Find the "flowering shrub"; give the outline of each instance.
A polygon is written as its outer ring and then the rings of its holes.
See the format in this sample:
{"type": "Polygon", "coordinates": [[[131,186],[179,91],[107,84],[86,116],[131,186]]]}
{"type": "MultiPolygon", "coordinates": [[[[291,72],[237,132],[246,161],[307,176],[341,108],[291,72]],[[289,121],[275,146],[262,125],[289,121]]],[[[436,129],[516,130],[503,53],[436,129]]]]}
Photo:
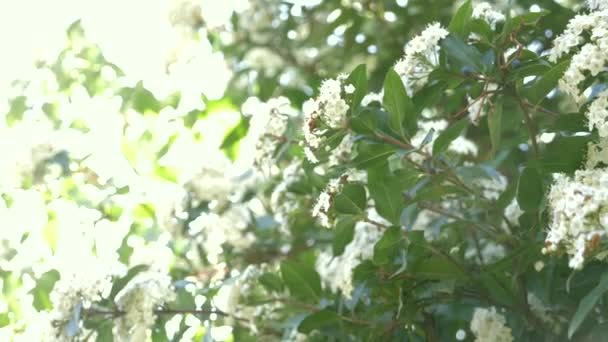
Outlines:
{"type": "Polygon", "coordinates": [[[12,82],[0,125],[0,142],[7,147],[0,161],[0,289],[0,339],[19,341],[230,341],[373,340],[418,341],[601,341],[606,331],[608,199],[608,95],[605,82],[608,59],[608,5],[603,1],[514,1],[507,4],[469,1],[418,0],[387,2],[343,1],[289,2],[258,0],[213,14],[215,1],[181,1],[171,3],[164,33],[178,36],[181,43],[161,62],[160,83],[144,77],[118,55],[104,51],[104,40],[86,17],[68,28],[68,45],[57,56],[40,61],[30,77],[12,82]],[[204,80],[202,76],[218,70],[218,79],[204,80]]]}

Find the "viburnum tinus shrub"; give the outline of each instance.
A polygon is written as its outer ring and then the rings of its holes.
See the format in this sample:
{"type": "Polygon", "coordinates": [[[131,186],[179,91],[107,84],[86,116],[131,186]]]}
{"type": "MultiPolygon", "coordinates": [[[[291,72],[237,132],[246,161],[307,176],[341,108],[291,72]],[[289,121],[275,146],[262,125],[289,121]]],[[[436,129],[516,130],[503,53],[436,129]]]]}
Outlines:
{"type": "MultiPolygon", "coordinates": [[[[210,339],[214,332],[228,330],[236,341],[272,340],[523,341],[601,340],[606,329],[604,293],[608,290],[605,235],[608,211],[607,98],[605,75],[608,58],[608,7],[601,1],[587,1],[587,7],[563,25],[547,27],[552,20],[559,21],[561,7],[552,2],[554,11],[502,12],[485,3],[465,2],[448,21],[428,23],[405,44],[403,56],[391,62],[377,83],[377,71],[364,64],[321,81],[314,94],[300,105],[289,93],[248,98],[240,109],[249,128],[232,131],[222,146],[240,145],[247,152],[245,173],[238,162],[211,155],[198,174],[183,184],[187,192],[163,225],[172,235],[166,244],[179,260],[168,275],[145,264],[126,268],[89,260],[97,272],[62,272],[51,293],[49,340],[89,339],[126,341],[165,340],[167,336],[210,339]]],[[[256,38],[272,39],[272,21],[247,21],[245,16],[234,23],[261,32],[256,38]]],[[[140,205],[135,212],[150,219],[150,204],[140,205]]],[[[262,17],[276,15],[268,5],[262,17]]],[[[275,55],[293,64],[292,56],[275,55]]]]}

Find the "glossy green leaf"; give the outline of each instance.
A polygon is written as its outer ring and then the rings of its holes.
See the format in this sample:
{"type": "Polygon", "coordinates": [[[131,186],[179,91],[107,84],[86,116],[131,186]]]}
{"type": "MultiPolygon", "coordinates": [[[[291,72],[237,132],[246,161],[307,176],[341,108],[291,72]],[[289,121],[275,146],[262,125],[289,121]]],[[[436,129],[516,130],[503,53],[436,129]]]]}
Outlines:
{"type": "Polygon", "coordinates": [[[526,167],[522,172],[519,178],[517,193],[517,200],[521,209],[525,211],[533,211],[538,210],[544,195],[544,191],[542,179],[537,170],[537,169],[530,167],[526,167]]]}
{"type": "Polygon", "coordinates": [[[324,309],[311,314],[302,320],[298,327],[298,331],[302,333],[310,333],[312,330],[334,325],[341,321],[340,316],[330,309],[324,309]]]}
{"type": "Polygon", "coordinates": [[[396,152],[396,148],[390,145],[378,143],[373,143],[362,141],[357,146],[357,155],[353,161],[354,166],[359,169],[365,169],[382,164],[387,162],[387,158],[396,152]]]}
{"type": "Polygon", "coordinates": [[[354,234],[354,227],[359,218],[351,216],[346,216],[340,218],[336,224],[336,226],[334,229],[334,237],[332,243],[332,247],[333,255],[336,256],[341,255],[344,251],[345,247],[353,240],[354,234]]]}
{"type": "Polygon", "coordinates": [[[468,118],[464,118],[452,124],[437,137],[433,145],[433,155],[436,155],[445,151],[454,140],[460,136],[464,129],[468,127],[470,121],[468,118]]]}
{"type": "Polygon", "coordinates": [[[354,113],[358,108],[363,98],[368,92],[367,69],[365,64],[361,64],[354,69],[344,83],[347,85],[354,85],[355,90],[351,98],[351,109],[354,113]]]}
{"type": "Polygon", "coordinates": [[[528,98],[530,102],[536,104],[542,101],[557,85],[559,80],[563,75],[566,70],[570,64],[570,59],[565,60],[554,66],[549,70],[542,74],[525,92],[526,97],[528,98]]]}
{"type": "Polygon", "coordinates": [[[337,212],[343,214],[352,214],[354,215],[362,213],[365,209],[367,201],[366,191],[364,187],[360,184],[352,183],[347,183],[343,188],[341,192],[337,194],[334,200],[334,207],[337,212]]]}
{"type": "Polygon", "coordinates": [[[502,122],[503,102],[503,98],[499,97],[493,104],[492,109],[488,114],[488,126],[491,144],[492,144],[491,154],[494,155],[498,149],[500,145],[502,132],[502,122]]]}
{"type": "Polygon", "coordinates": [[[285,284],[288,288],[293,296],[297,297],[303,300],[315,302],[320,298],[321,292],[321,281],[319,275],[313,267],[302,262],[284,260],[280,265],[280,272],[285,284]]]}
{"type": "Polygon", "coordinates": [[[402,230],[398,227],[392,227],[387,229],[384,233],[382,237],[374,246],[373,262],[377,265],[381,265],[386,264],[391,261],[394,256],[397,255],[398,250],[403,247],[404,240],[402,236],[402,230]]]}
{"type": "Polygon", "coordinates": [[[570,322],[568,329],[568,337],[571,338],[595,306],[599,300],[608,290],[608,273],[604,273],[601,278],[599,284],[590,292],[585,296],[581,300],[575,313],[570,322]]]}
{"type": "Polygon", "coordinates": [[[383,104],[389,114],[389,126],[393,131],[401,136],[413,136],[417,129],[417,117],[413,102],[407,94],[406,90],[400,77],[392,67],[387,74],[384,83],[384,91],[383,104]]]}
{"type": "Polygon", "coordinates": [[[472,68],[473,71],[480,72],[484,70],[483,58],[481,53],[474,46],[468,45],[462,40],[454,35],[451,35],[442,40],[441,45],[445,50],[447,55],[462,66],[472,68]]]}
{"type": "Polygon", "coordinates": [[[467,0],[456,12],[453,17],[447,29],[452,33],[466,40],[469,32],[469,24],[471,20],[473,10],[472,5],[470,0],[467,0]]]}
{"type": "Polygon", "coordinates": [[[261,275],[259,278],[260,283],[267,289],[274,292],[280,293],[283,289],[283,282],[281,278],[277,274],[268,272],[261,275]]]}

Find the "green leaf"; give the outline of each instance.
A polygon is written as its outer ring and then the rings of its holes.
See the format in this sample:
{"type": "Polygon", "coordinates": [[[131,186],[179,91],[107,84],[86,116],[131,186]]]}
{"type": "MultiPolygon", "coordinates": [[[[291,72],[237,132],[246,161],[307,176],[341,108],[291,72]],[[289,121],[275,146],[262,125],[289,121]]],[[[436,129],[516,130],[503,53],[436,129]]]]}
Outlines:
{"type": "Polygon", "coordinates": [[[568,330],[568,337],[571,338],[594,307],[598,301],[608,290],[608,273],[603,273],[601,278],[599,284],[580,301],[577,310],[571,320],[568,330]]]}
{"type": "Polygon", "coordinates": [[[573,133],[580,132],[584,132],[588,131],[588,127],[587,123],[588,119],[586,117],[583,113],[569,113],[567,114],[559,115],[555,123],[555,130],[560,131],[573,133]]]}
{"type": "Polygon", "coordinates": [[[313,267],[304,263],[294,261],[284,260],[280,266],[280,271],[285,284],[293,295],[303,300],[315,302],[319,300],[321,292],[321,282],[320,277],[313,267]]]}
{"type": "Polygon", "coordinates": [[[496,152],[500,144],[501,138],[501,129],[503,106],[503,97],[499,97],[494,103],[493,109],[488,115],[488,126],[491,143],[492,147],[491,151],[492,157],[496,152]]]}
{"type": "Polygon", "coordinates": [[[588,141],[591,141],[591,135],[586,136],[556,137],[553,141],[548,144],[542,155],[540,162],[543,172],[548,173],[557,173],[555,172],[571,173],[580,168],[586,155],[588,141]]]}
{"type": "Polygon", "coordinates": [[[466,66],[471,67],[475,71],[480,72],[484,69],[483,58],[481,53],[475,47],[468,45],[461,39],[453,35],[450,35],[441,41],[441,45],[443,49],[445,49],[447,55],[452,58],[462,66],[466,66]]]}
{"type": "Polygon", "coordinates": [[[298,327],[298,331],[302,333],[310,333],[312,330],[330,326],[340,322],[341,320],[340,316],[334,312],[328,309],[324,309],[316,312],[309,315],[301,321],[298,327]]]}
{"type": "Polygon", "coordinates": [[[535,81],[533,85],[529,87],[525,93],[526,97],[532,102],[530,103],[537,104],[543,100],[546,96],[550,92],[556,87],[559,80],[563,75],[566,70],[570,64],[570,60],[568,59],[556,65],[549,70],[544,73],[535,81]]]}
{"type": "Polygon", "coordinates": [[[377,143],[373,143],[362,141],[357,146],[357,155],[353,161],[355,167],[359,169],[367,169],[373,166],[376,166],[387,162],[388,157],[395,153],[396,148],[390,145],[377,143]]]}
{"type": "Polygon", "coordinates": [[[398,225],[400,220],[400,216],[405,204],[402,189],[402,182],[398,179],[389,175],[376,172],[370,170],[368,173],[368,186],[370,197],[374,199],[378,213],[393,224],[398,225]]]}
{"type": "Polygon", "coordinates": [[[412,136],[416,133],[417,127],[417,118],[415,109],[412,101],[407,94],[406,90],[400,77],[392,67],[387,74],[384,83],[384,91],[383,104],[389,114],[389,126],[393,131],[401,136],[412,136]]]}
{"type": "Polygon", "coordinates": [[[470,0],[467,0],[457,11],[454,15],[447,29],[452,33],[466,40],[469,32],[469,25],[472,15],[473,10],[472,5],[470,0]]]}
{"type": "Polygon", "coordinates": [[[352,116],[350,120],[350,126],[355,133],[370,135],[374,135],[378,128],[379,127],[382,114],[384,114],[381,110],[374,108],[363,108],[352,116]]]}
{"type": "Polygon", "coordinates": [[[456,139],[469,124],[468,118],[464,118],[449,126],[449,127],[438,136],[433,145],[433,155],[436,155],[445,151],[449,147],[450,143],[456,139]]]}
{"type": "Polygon", "coordinates": [[[355,92],[351,96],[352,101],[350,105],[353,113],[357,110],[363,98],[368,92],[368,84],[366,66],[365,64],[360,64],[353,70],[345,82],[346,85],[352,84],[355,88],[355,92]]]}
{"type": "Polygon", "coordinates": [[[354,236],[354,228],[358,218],[351,216],[347,216],[339,219],[334,230],[334,237],[332,243],[333,256],[338,256],[343,253],[345,248],[352,240],[354,236]]]}
{"type": "Polygon", "coordinates": [[[50,299],[50,294],[55,284],[60,278],[60,274],[55,270],[51,270],[41,275],[36,282],[36,286],[31,290],[33,297],[33,305],[38,311],[48,310],[52,308],[52,303],[50,299]]]}
{"type": "Polygon", "coordinates": [[[117,294],[138,274],[148,269],[149,269],[150,265],[140,264],[142,265],[137,265],[131,268],[124,277],[118,279],[113,283],[111,291],[109,297],[110,299],[114,299],[117,294]]]}
{"type": "Polygon", "coordinates": [[[526,167],[522,172],[519,179],[517,191],[517,200],[521,209],[525,211],[535,211],[539,209],[544,193],[542,179],[537,170],[537,169],[530,167],[526,167]]]}
{"type": "Polygon", "coordinates": [[[260,283],[268,290],[274,292],[280,293],[283,289],[283,282],[281,278],[277,274],[268,272],[263,274],[259,278],[260,283]]]}
{"type": "Polygon", "coordinates": [[[346,214],[354,214],[354,215],[362,213],[365,210],[367,199],[365,188],[362,185],[354,183],[347,183],[343,188],[341,192],[337,194],[334,200],[334,206],[335,210],[339,213],[346,214]]]}
{"type": "Polygon", "coordinates": [[[423,259],[412,267],[411,272],[416,274],[418,276],[429,279],[438,280],[464,280],[467,278],[467,274],[459,267],[447,259],[434,255],[430,257],[423,259]]]}
{"type": "Polygon", "coordinates": [[[395,256],[402,245],[404,241],[400,227],[391,227],[385,231],[382,237],[374,246],[373,262],[377,265],[381,265],[386,264],[391,261],[394,256],[395,256]]]}

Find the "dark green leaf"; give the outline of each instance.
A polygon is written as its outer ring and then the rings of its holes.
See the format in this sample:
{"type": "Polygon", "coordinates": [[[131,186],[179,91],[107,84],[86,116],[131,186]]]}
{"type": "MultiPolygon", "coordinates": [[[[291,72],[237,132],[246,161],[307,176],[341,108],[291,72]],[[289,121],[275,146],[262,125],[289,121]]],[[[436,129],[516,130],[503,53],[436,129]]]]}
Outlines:
{"type": "Polygon", "coordinates": [[[499,97],[493,104],[493,110],[488,113],[488,126],[490,138],[492,146],[491,154],[494,155],[498,148],[500,144],[501,138],[501,129],[503,106],[503,98],[499,97]]]}
{"type": "Polygon", "coordinates": [[[354,183],[347,183],[343,188],[341,192],[337,194],[334,200],[334,206],[335,210],[339,213],[346,214],[358,214],[362,213],[365,209],[367,200],[366,197],[366,193],[365,189],[362,185],[354,183]]]}
{"type": "Polygon", "coordinates": [[[131,268],[124,277],[118,279],[113,283],[111,291],[109,297],[110,299],[114,299],[117,294],[128,284],[128,282],[141,272],[146,270],[151,266],[142,264],[143,265],[138,265],[131,268]]]}
{"type": "Polygon", "coordinates": [[[455,36],[451,35],[442,40],[441,45],[445,50],[447,55],[453,58],[456,62],[462,66],[470,67],[475,71],[480,72],[485,68],[482,59],[482,54],[474,46],[468,45],[462,40],[455,36]]]}
{"type": "Polygon", "coordinates": [[[370,197],[374,199],[378,213],[393,224],[399,224],[400,216],[405,204],[402,189],[403,184],[400,180],[394,177],[380,173],[368,171],[368,188],[370,193],[370,197]]]}
{"type": "Polygon", "coordinates": [[[357,146],[357,155],[353,161],[355,167],[359,169],[366,169],[381,164],[386,163],[387,158],[391,155],[396,151],[395,147],[390,145],[377,143],[373,143],[362,141],[357,146]]]}
{"type": "Polygon", "coordinates": [[[286,260],[281,263],[280,268],[281,274],[285,284],[293,295],[303,300],[316,302],[320,298],[321,290],[321,283],[319,275],[313,267],[304,263],[286,260]]]}
{"type": "Polygon", "coordinates": [[[354,236],[354,228],[357,221],[357,217],[347,216],[339,219],[336,225],[333,239],[332,244],[333,255],[336,256],[341,255],[344,251],[345,247],[351,242],[354,236]]]}
{"type": "Polygon", "coordinates": [[[556,65],[549,70],[542,74],[534,83],[525,93],[526,97],[530,100],[531,103],[536,104],[542,101],[546,96],[550,92],[556,87],[559,80],[562,76],[568,67],[570,63],[569,58],[556,65]]]}
{"type": "Polygon", "coordinates": [[[260,282],[267,290],[275,292],[281,292],[283,289],[283,282],[281,278],[277,274],[273,273],[265,273],[258,278],[260,282]]]}
{"type": "Polygon", "coordinates": [[[397,253],[402,246],[404,241],[400,227],[391,227],[385,231],[382,237],[374,246],[373,262],[377,265],[381,265],[386,264],[392,260],[397,254],[397,253]]]}
{"type": "Polygon", "coordinates": [[[389,126],[393,131],[401,136],[413,136],[417,129],[417,118],[413,103],[407,94],[400,76],[391,68],[387,74],[384,83],[384,91],[383,104],[389,114],[389,126]]]}
{"type": "Polygon", "coordinates": [[[452,124],[443,132],[438,136],[433,145],[433,156],[443,152],[448,148],[452,141],[456,139],[469,124],[469,118],[464,118],[452,124]]]}
{"type": "Polygon", "coordinates": [[[608,290],[608,273],[604,273],[601,278],[599,284],[580,301],[577,309],[575,313],[570,322],[568,330],[568,337],[571,338],[591,311],[595,306],[598,301],[608,290]]]}
{"type": "Polygon", "coordinates": [[[544,193],[542,179],[537,170],[537,169],[530,167],[526,167],[522,172],[519,178],[517,193],[517,200],[521,209],[525,211],[534,211],[539,209],[544,193]]]}
{"type": "Polygon", "coordinates": [[[368,92],[368,86],[366,66],[365,64],[361,64],[354,69],[344,83],[347,85],[351,84],[355,87],[355,91],[352,95],[351,109],[353,113],[357,110],[363,98],[368,92]]]}
{"type": "Polygon", "coordinates": [[[320,329],[324,327],[330,326],[340,322],[341,321],[340,317],[334,312],[328,309],[323,309],[325,310],[318,311],[309,315],[300,323],[298,327],[298,331],[302,333],[309,333],[315,329],[320,329]]]}
{"type": "Polygon", "coordinates": [[[471,18],[473,10],[472,5],[470,0],[467,0],[457,11],[454,15],[447,29],[452,33],[466,40],[469,32],[469,25],[471,18]]]}
{"type": "Polygon", "coordinates": [[[422,277],[435,280],[446,280],[450,279],[455,280],[465,280],[467,277],[466,273],[457,265],[445,257],[441,257],[436,255],[431,256],[431,257],[423,259],[414,266],[410,271],[415,274],[422,277]]]}
{"type": "Polygon", "coordinates": [[[584,160],[588,142],[592,140],[590,135],[585,136],[556,137],[551,143],[547,144],[546,148],[542,155],[540,163],[543,172],[550,173],[560,172],[571,173],[580,168],[584,160]]]}

